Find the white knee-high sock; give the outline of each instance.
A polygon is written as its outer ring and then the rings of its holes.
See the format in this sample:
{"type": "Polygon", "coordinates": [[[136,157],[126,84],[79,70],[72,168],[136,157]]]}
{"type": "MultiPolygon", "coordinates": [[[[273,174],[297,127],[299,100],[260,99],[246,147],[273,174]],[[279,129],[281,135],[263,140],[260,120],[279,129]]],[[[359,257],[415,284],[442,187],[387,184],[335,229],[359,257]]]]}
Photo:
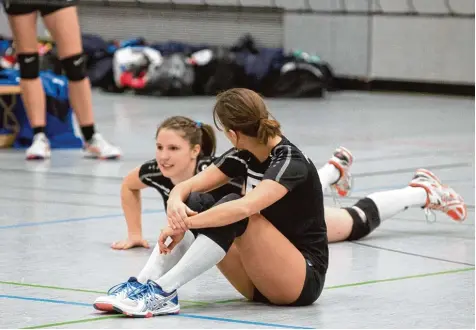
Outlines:
{"type": "Polygon", "coordinates": [[[403,211],[409,207],[423,207],[426,203],[427,197],[427,193],[424,188],[416,187],[407,187],[402,189],[379,192],[370,194],[371,195],[366,196],[374,201],[379,211],[380,219],[382,221],[391,217],[403,211]]]}
{"type": "Polygon", "coordinates": [[[158,278],[167,272],[173,267],[177,264],[191,246],[195,239],[194,235],[189,231],[187,231],[184,236],[181,242],[177,244],[170,254],[165,255],[160,253],[159,247],[157,243],[153,251],[146,264],[140,273],[137,278],[139,282],[144,284],[150,279],[154,279],[158,278]]]}
{"type": "Polygon", "coordinates": [[[153,280],[166,292],[170,293],[177,289],[191,280],[197,277],[220,262],[225,257],[226,253],[218,244],[205,235],[199,234],[189,249],[176,265],[160,278],[153,280]]]}
{"type": "Polygon", "coordinates": [[[339,180],[340,176],[340,172],[334,165],[327,163],[317,171],[321,182],[323,192],[325,193],[330,187],[333,184],[339,180]]]}

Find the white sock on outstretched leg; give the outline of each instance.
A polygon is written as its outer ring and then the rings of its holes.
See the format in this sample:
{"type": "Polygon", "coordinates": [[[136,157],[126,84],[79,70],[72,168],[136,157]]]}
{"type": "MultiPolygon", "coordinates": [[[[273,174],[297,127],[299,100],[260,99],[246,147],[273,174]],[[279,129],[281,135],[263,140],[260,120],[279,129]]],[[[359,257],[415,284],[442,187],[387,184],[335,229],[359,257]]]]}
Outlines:
{"type": "Polygon", "coordinates": [[[401,189],[386,191],[373,193],[367,196],[369,198],[373,200],[378,209],[381,221],[389,218],[405,210],[410,207],[421,207],[425,206],[427,199],[427,193],[424,188],[416,187],[406,187],[401,189]]]}

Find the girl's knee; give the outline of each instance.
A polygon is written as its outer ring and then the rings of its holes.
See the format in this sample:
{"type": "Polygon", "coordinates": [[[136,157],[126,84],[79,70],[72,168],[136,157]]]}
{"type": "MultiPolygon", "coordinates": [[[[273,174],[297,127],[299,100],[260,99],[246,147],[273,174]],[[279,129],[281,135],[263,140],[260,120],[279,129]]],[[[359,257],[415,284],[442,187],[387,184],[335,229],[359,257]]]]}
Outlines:
{"type": "Polygon", "coordinates": [[[249,220],[247,229],[245,233],[248,232],[266,230],[267,227],[272,226],[268,219],[267,219],[262,215],[258,213],[249,217],[249,220]]]}

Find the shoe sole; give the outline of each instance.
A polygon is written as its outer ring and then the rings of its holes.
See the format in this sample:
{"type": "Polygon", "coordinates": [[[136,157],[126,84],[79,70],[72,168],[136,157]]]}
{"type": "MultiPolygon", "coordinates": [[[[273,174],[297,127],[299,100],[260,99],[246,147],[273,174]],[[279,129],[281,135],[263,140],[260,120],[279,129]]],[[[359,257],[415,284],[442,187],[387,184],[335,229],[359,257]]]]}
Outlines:
{"type": "Polygon", "coordinates": [[[85,155],[84,158],[89,159],[109,160],[117,160],[121,158],[121,156],[119,155],[105,157],[94,155],[85,155]]]}
{"type": "Polygon", "coordinates": [[[31,155],[33,156],[28,156],[27,155],[26,160],[45,160],[49,158],[47,157],[46,157],[31,155]]]}
{"type": "Polygon", "coordinates": [[[39,155],[31,154],[26,156],[26,160],[42,160],[49,159],[51,157],[51,153],[46,153],[46,155],[42,156],[43,155],[39,155]]]}
{"type": "Polygon", "coordinates": [[[464,204],[462,207],[464,211],[463,212],[463,216],[461,217],[460,218],[459,213],[453,210],[449,210],[446,214],[453,220],[459,223],[461,223],[465,221],[467,217],[467,206],[464,204]]]}
{"type": "Polygon", "coordinates": [[[147,312],[146,314],[133,314],[122,311],[119,307],[115,306],[112,306],[114,311],[115,311],[118,313],[123,314],[129,317],[136,318],[149,318],[157,316],[176,315],[180,313],[180,309],[176,311],[172,312],[161,313],[155,314],[151,312],[147,312]]]}
{"type": "Polygon", "coordinates": [[[114,311],[112,304],[104,303],[94,303],[93,306],[96,310],[108,312],[110,312],[114,311]]]}

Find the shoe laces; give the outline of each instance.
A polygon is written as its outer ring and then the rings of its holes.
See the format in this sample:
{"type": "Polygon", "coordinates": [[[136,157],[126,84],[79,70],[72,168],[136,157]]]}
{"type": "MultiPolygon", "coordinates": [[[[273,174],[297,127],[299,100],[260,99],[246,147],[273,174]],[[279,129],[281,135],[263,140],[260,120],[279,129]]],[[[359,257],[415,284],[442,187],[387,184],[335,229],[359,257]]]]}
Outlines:
{"type": "Polygon", "coordinates": [[[444,200],[451,197],[449,192],[443,191],[442,190],[442,186],[437,186],[439,187],[435,187],[435,190],[438,190],[437,194],[440,193],[440,196],[437,195],[429,196],[430,202],[427,206],[423,208],[424,210],[425,217],[427,222],[432,224],[436,222],[436,214],[434,210],[439,210],[444,211],[444,208],[442,206],[444,200]],[[431,200],[434,199],[434,201],[431,200]]]}
{"type": "Polygon", "coordinates": [[[339,208],[341,207],[341,203],[339,202],[338,197],[339,197],[335,188],[329,190],[331,190],[331,195],[333,199],[334,205],[338,206],[339,208]]]}
{"type": "Polygon", "coordinates": [[[428,223],[432,224],[436,222],[436,213],[431,209],[427,207],[426,207],[423,209],[424,211],[425,218],[428,223]]]}
{"type": "Polygon", "coordinates": [[[108,291],[108,295],[116,295],[123,291],[124,290],[131,291],[135,289],[134,285],[130,281],[126,281],[128,282],[121,283],[113,287],[108,291]]]}
{"type": "Polygon", "coordinates": [[[146,284],[142,285],[136,289],[128,295],[128,299],[134,300],[138,300],[143,298],[144,297],[151,296],[155,294],[154,284],[150,282],[146,284]]]}

